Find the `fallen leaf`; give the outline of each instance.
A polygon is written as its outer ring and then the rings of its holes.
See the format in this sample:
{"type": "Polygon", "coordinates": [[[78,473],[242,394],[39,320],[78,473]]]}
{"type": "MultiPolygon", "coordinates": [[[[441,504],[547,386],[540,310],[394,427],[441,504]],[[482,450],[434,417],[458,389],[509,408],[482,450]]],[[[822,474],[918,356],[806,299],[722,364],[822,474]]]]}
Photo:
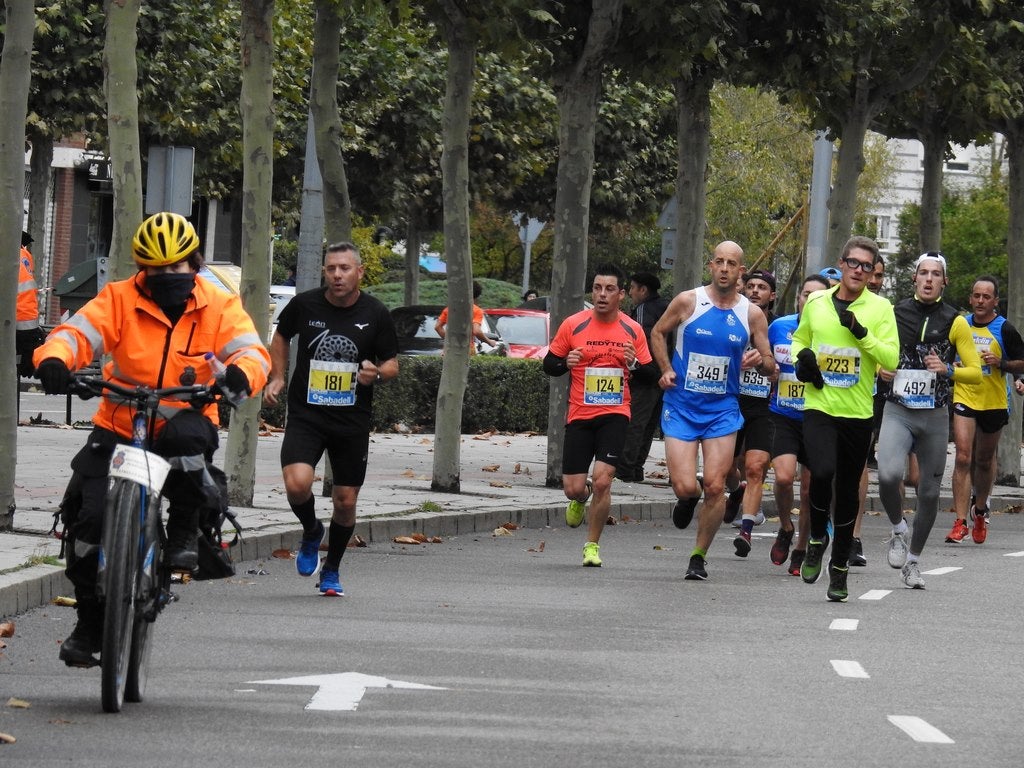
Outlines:
{"type": "Polygon", "coordinates": [[[512,532],[506,528],[501,527],[494,529],[492,536],[511,536],[512,532]]]}
{"type": "Polygon", "coordinates": [[[428,542],[429,543],[436,544],[443,543],[443,542],[442,538],[438,536],[433,536],[435,537],[431,537],[427,540],[428,542]]]}
{"type": "Polygon", "coordinates": [[[618,523],[617,519],[613,516],[609,515],[606,522],[606,525],[617,525],[618,523]]]}
{"type": "Polygon", "coordinates": [[[347,546],[351,548],[354,547],[368,547],[367,543],[361,536],[357,535],[353,535],[349,542],[347,546]]]}
{"type": "Polygon", "coordinates": [[[415,476],[415,472],[410,469],[406,469],[402,474],[402,476],[407,477],[413,477],[415,476]]]}
{"type": "Polygon", "coordinates": [[[1,623],[0,624],[0,637],[13,637],[15,630],[15,623],[12,621],[6,621],[1,623]]]}
{"type": "Polygon", "coordinates": [[[407,536],[397,536],[393,538],[393,542],[399,544],[414,545],[418,545],[421,543],[414,538],[407,536]]]}
{"type": "Polygon", "coordinates": [[[77,602],[75,598],[64,596],[58,596],[51,599],[51,604],[60,606],[73,607],[77,605],[77,602]]]}
{"type": "Polygon", "coordinates": [[[487,440],[491,438],[495,433],[492,431],[481,433],[473,437],[474,440],[487,440]]]}
{"type": "Polygon", "coordinates": [[[419,543],[426,543],[428,539],[424,534],[420,533],[414,533],[409,536],[414,539],[419,543]]]}
{"type": "Polygon", "coordinates": [[[429,438],[423,438],[419,443],[419,444],[424,445],[430,445],[433,441],[429,438]]]}
{"type": "Polygon", "coordinates": [[[16,742],[16,738],[12,735],[6,733],[0,732],[0,742],[12,744],[16,742]]]}
{"type": "Polygon", "coordinates": [[[541,540],[536,548],[532,547],[527,550],[529,552],[543,553],[545,546],[545,542],[541,540]]]}
{"type": "Polygon", "coordinates": [[[23,709],[27,709],[31,707],[30,702],[14,697],[12,697],[7,700],[6,705],[9,707],[23,709]]]}
{"type": "Polygon", "coordinates": [[[511,484],[505,481],[493,480],[489,482],[489,486],[493,487],[504,488],[512,488],[511,484]]]}
{"type": "Polygon", "coordinates": [[[520,527],[516,523],[509,521],[500,526],[505,529],[511,531],[516,530],[520,527]]]}
{"type": "Polygon", "coordinates": [[[285,559],[293,559],[293,554],[291,550],[284,548],[279,549],[275,549],[272,553],[272,558],[285,559]]]}
{"type": "Polygon", "coordinates": [[[622,520],[622,522],[626,523],[627,522],[631,522],[633,519],[628,515],[623,515],[622,520]]]}
{"type": "Polygon", "coordinates": [[[1,640],[0,641],[0,650],[7,648],[7,644],[1,640]]]}
{"type": "Polygon", "coordinates": [[[522,470],[521,468],[521,464],[517,462],[514,466],[513,470],[513,474],[520,474],[522,470]]]}
{"type": "Polygon", "coordinates": [[[500,468],[500,464],[494,464],[492,465],[488,465],[481,468],[483,472],[497,472],[500,468]]]}
{"type": "Polygon", "coordinates": [[[48,721],[49,724],[62,725],[66,725],[71,724],[75,721],[59,718],[55,718],[48,721]]]}

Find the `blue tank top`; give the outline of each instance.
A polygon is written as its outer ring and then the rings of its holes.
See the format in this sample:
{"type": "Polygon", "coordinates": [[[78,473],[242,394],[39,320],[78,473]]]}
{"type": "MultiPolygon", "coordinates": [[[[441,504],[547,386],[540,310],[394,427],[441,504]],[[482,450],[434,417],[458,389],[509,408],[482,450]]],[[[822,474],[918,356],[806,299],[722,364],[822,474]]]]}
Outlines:
{"type": "Polygon", "coordinates": [[[672,365],[676,375],[676,387],[665,391],[665,402],[683,412],[719,413],[738,409],[739,379],[741,361],[749,339],[749,301],[740,294],[738,304],[728,309],[720,309],[713,304],[704,286],[696,289],[694,312],[680,325],[672,357],[672,365]]]}
{"type": "Polygon", "coordinates": [[[798,325],[799,314],[792,314],[777,319],[769,326],[768,337],[779,371],[779,380],[773,390],[769,407],[772,412],[793,419],[802,421],[804,404],[803,399],[804,383],[797,380],[790,349],[793,335],[798,325]]]}

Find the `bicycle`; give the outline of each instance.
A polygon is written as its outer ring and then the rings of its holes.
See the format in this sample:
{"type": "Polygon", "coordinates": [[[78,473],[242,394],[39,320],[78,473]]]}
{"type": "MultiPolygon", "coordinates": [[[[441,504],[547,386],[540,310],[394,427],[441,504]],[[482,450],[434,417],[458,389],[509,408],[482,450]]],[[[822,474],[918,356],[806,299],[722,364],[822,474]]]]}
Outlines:
{"type": "Polygon", "coordinates": [[[110,460],[109,483],[104,513],[97,583],[99,595],[103,602],[103,639],[100,653],[102,706],[105,712],[119,712],[124,701],[141,702],[145,693],[150,647],[150,630],[158,615],[174,598],[170,590],[172,571],[160,558],[166,539],[161,517],[162,488],[172,464],[150,450],[150,433],[160,402],[172,398],[199,407],[222,399],[234,406],[236,402],[226,396],[217,384],[157,388],[124,386],[95,375],[75,375],[68,390],[85,399],[110,391],[122,398],[127,406],[134,408],[132,441],[117,445],[110,460]]]}

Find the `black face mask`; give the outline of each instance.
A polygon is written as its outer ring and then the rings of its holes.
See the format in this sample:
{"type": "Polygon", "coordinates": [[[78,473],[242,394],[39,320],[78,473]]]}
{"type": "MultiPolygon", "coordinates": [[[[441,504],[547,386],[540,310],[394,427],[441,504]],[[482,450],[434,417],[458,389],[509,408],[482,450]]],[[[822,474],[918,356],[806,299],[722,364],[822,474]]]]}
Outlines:
{"type": "Polygon", "coordinates": [[[163,309],[183,306],[191,294],[195,284],[195,274],[191,272],[185,273],[178,273],[164,272],[146,276],[146,285],[154,301],[163,309]]]}

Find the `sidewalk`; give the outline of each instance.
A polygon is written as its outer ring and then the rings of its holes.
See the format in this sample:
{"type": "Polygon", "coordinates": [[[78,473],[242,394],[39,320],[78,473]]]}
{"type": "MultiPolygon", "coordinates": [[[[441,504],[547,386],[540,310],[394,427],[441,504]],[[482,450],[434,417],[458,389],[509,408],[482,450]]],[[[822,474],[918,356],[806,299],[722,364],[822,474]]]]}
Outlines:
{"type": "MultiPolygon", "coordinates": [[[[564,525],[565,499],[560,489],[545,487],[547,440],[545,436],[497,433],[486,435],[463,435],[461,447],[461,494],[448,494],[431,491],[434,434],[372,434],[367,476],[360,496],[356,534],[368,542],[388,542],[396,536],[418,533],[445,538],[476,533],[489,533],[507,521],[529,529],[564,525]]],[[[18,455],[14,531],[0,533],[0,618],[17,614],[73,592],[63,576],[63,565],[45,564],[41,559],[59,554],[60,542],[48,535],[67,480],[70,460],[83,444],[89,431],[62,426],[21,426],[18,430],[18,455]]],[[[233,508],[243,529],[243,540],[233,553],[236,562],[269,558],[276,548],[296,549],[300,529],[286,501],[280,471],[279,454],[282,432],[259,436],[252,507],[233,508]]],[[[646,466],[646,483],[614,483],[611,515],[639,520],[669,518],[676,499],[668,483],[663,442],[655,441],[646,466]]],[[[998,510],[1021,502],[1021,489],[998,486],[993,493],[991,508],[998,510]]],[[[951,507],[950,487],[953,453],[950,445],[939,511],[951,507]]],[[[867,503],[868,510],[879,509],[875,474],[872,470],[867,503]]],[[[331,514],[330,499],[317,495],[317,516],[326,520],[331,514]]],[[[766,489],[763,507],[769,516],[774,515],[774,499],[766,489]]],[[[222,465],[227,433],[222,431],[217,463],[222,465]]],[[[949,522],[942,515],[935,528],[943,528],[949,522]]],[[[913,493],[906,506],[913,508],[913,493]]]]}

